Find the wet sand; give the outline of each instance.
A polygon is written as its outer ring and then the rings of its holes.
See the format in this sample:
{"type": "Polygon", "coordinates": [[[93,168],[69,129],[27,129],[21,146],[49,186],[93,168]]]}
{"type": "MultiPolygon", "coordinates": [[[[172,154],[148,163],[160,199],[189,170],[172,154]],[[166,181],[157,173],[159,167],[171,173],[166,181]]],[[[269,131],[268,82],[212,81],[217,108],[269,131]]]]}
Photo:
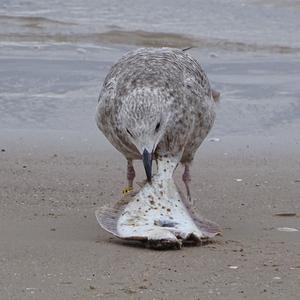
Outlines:
{"type": "MultiPolygon", "coordinates": [[[[207,299],[299,299],[300,288],[300,232],[279,232],[276,227],[290,227],[300,229],[300,191],[299,128],[295,127],[282,128],[266,136],[223,136],[219,142],[205,141],[195,160],[192,173],[192,190],[197,209],[202,215],[220,224],[223,229],[223,236],[215,239],[213,243],[200,247],[185,247],[178,251],[156,251],[133,245],[128,245],[104,232],[97,223],[94,212],[97,207],[120,198],[122,187],[125,183],[125,163],[122,157],[95,132],[85,135],[74,132],[60,131],[50,131],[2,130],[0,134],[1,145],[0,160],[1,195],[0,200],[0,291],[1,299],[207,299]],[[281,212],[293,212],[298,216],[288,217],[273,216],[281,212]]],[[[138,162],[138,177],[142,179],[144,175],[138,162]]]]}

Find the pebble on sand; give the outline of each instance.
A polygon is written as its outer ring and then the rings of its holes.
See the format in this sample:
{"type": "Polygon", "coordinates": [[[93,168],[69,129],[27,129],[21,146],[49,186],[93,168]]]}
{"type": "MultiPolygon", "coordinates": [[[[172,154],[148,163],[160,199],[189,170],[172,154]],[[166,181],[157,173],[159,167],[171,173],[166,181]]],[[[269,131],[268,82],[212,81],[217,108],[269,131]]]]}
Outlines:
{"type": "Polygon", "coordinates": [[[275,213],[274,216],[291,217],[295,216],[298,214],[291,212],[282,212],[280,213],[275,213]]]}
{"type": "Polygon", "coordinates": [[[296,232],[299,230],[295,228],[284,227],[280,227],[276,229],[279,231],[284,232],[296,232]]]}
{"type": "Polygon", "coordinates": [[[232,269],[238,269],[238,266],[232,265],[230,265],[229,268],[232,269]]]}

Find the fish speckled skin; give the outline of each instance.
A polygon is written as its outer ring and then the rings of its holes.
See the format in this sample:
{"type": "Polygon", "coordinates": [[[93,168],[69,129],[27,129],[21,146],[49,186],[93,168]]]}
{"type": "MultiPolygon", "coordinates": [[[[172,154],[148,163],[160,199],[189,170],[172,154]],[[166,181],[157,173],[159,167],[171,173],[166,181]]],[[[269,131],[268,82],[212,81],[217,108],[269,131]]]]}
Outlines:
{"type": "Polygon", "coordinates": [[[128,159],[141,159],[141,149],[145,146],[153,147],[154,153],[159,156],[177,156],[182,163],[189,163],[193,160],[194,154],[212,127],[215,118],[214,103],[208,78],[198,62],[188,54],[180,49],[162,48],[158,49],[152,48],[143,48],[128,53],[121,58],[111,69],[106,77],[100,94],[96,117],[97,125],[114,147],[118,150],[128,159]]]}

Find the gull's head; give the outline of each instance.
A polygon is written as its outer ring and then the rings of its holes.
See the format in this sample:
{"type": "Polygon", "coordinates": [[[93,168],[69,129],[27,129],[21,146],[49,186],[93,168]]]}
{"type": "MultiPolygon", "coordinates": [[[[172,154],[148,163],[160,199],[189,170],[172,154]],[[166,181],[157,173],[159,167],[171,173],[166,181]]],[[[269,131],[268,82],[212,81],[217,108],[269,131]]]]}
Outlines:
{"type": "Polygon", "coordinates": [[[142,89],[142,93],[132,93],[124,99],[124,101],[120,110],[120,120],[123,133],[131,143],[135,145],[141,156],[144,166],[148,182],[151,182],[152,170],[152,161],[156,148],[165,132],[168,118],[168,115],[164,106],[164,102],[157,94],[152,91],[150,95],[142,89]]]}

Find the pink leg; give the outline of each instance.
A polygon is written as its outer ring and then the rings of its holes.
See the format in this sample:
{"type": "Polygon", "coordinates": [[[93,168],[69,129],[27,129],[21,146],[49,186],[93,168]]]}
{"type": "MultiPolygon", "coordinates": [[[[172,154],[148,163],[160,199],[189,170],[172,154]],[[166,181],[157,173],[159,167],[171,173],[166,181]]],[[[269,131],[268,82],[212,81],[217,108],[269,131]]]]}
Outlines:
{"type": "Polygon", "coordinates": [[[132,188],[133,186],[133,181],[135,177],[135,171],[134,169],[132,160],[127,160],[127,174],[128,186],[132,188]]]}
{"type": "Polygon", "coordinates": [[[183,175],[182,174],[182,179],[185,185],[187,193],[188,200],[192,203],[191,195],[190,191],[189,184],[191,180],[191,178],[189,168],[189,164],[186,163],[185,165],[185,169],[183,175]]]}

